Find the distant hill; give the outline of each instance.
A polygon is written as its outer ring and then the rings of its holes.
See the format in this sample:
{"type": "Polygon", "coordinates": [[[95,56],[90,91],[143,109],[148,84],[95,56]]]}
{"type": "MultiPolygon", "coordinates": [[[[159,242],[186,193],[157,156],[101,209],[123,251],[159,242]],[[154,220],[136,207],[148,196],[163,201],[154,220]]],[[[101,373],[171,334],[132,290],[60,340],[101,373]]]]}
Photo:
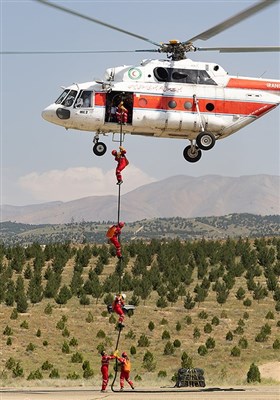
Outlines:
{"type": "MultiPolygon", "coordinates": [[[[280,236],[280,215],[263,216],[250,214],[230,214],[225,216],[215,217],[180,218],[180,217],[147,219],[130,223],[126,223],[125,228],[122,233],[122,242],[128,242],[137,239],[145,240],[158,239],[172,239],[177,238],[183,240],[204,239],[218,239],[248,237],[280,236]]],[[[1,241],[6,245],[27,245],[35,242],[41,244],[70,242],[75,243],[98,243],[103,244],[107,243],[106,234],[109,223],[84,222],[78,223],[58,224],[54,225],[48,224],[34,225],[10,222],[3,222],[1,225],[1,241]]]]}
{"type": "MultiPolygon", "coordinates": [[[[121,218],[128,222],[138,221],[143,219],[176,217],[189,218],[225,215],[235,213],[248,213],[260,215],[271,215],[280,214],[280,176],[261,175],[234,177],[226,177],[214,175],[195,177],[180,175],[142,186],[122,196],[121,205],[121,218]]],[[[0,209],[1,215],[1,221],[11,221],[30,224],[63,224],[72,222],[117,220],[117,196],[93,196],[66,202],[54,202],[24,206],[1,205],[0,209]]]]}

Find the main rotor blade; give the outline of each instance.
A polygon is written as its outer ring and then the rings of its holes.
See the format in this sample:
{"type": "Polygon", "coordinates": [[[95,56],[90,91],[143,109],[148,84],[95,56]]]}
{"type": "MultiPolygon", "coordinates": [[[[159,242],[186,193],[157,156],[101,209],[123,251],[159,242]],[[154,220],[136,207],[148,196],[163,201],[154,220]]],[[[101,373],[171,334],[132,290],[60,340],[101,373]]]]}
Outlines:
{"type": "Polygon", "coordinates": [[[93,54],[114,53],[120,53],[151,52],[160,52],[156,49],[148,49],[150,50],[144,49],[140,49],[136,50],[104,50],[90,51],[92,50],[86,51],[0,51],[0,54],[5,55],[22,55],[26,54],[30,55],[34,55],[39,54],[37,55],[44,54],[93,54]]]}
{"type": "Polygon", "coordinates": [[[161,45],[160,44],[153,41],[140,35],[130,32],[99,20],[80,13],[75,11],[58,5],[50,2],[46,0],[33,0],[46,5],[55,8],[72,15],[77,16],[81,18],[101,25],[106,27],[123,33],[139,39],[150,43],[156,46],[161,47],[161,45]]]}
{"type": "Polygon", "coordinates": [[[195,51],[218,51],[221,53],[229,53],[248,52],[276,52],[280,51],[280,47],[276,46],[266,46],[264,47],[216,47],[211,48],[206,47],[206,48],[201,47],[197,47],[196,46],[195,51]]]}
{"type": "Polygon", "coordinates": [[[278,2],[278,0],[263,0],[256,4],[228,19],[203,32],[193,37],[184,43],[192,42],[199,39],[206,40],[231,27],[246,19],[254,14],[271,5],[274,3],[278,2]]]}

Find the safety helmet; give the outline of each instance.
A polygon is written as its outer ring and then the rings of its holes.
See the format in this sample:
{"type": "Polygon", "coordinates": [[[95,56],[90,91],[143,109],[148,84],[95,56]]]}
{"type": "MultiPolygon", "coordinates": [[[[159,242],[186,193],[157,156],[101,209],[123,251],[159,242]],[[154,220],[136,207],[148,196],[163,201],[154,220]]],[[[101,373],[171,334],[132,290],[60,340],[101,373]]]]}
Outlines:
{"type": "Polygon", "coordinates": [[[125,352],[123,352],[122,355],[122,357],[128,357],[127,353],[125,352]]]}
{"type": "Polygon", "coordinates": [[[126,297],[126,294],[122,293],[124,294],[121,294],[121,296],[125,301],[126,297]]]}
{"type": "Polygon", "coordinates": [[[120,228],[124,227],[125,223],[123,222],[119,222],[119,224],[118,224],[120,228]]]}
{"type": "Polygon", "coordinates": [[[101,352],[101,356],[104,356],[106,354],[105,350],[102,350],[101,352]]]}
{"type": "Polygon", "coordinates": [[[117,155],[117,151],[115,150],[113,150],[112,153],[113,156],[116,156],[117,155]]]}

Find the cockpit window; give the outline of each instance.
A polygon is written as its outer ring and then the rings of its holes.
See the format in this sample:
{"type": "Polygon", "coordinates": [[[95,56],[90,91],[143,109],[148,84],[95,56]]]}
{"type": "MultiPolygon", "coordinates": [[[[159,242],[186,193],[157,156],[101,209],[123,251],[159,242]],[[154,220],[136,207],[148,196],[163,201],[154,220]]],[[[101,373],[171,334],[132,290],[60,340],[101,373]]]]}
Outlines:
{"type": "Polygon", "coordinates": [[[69,107],[73,105],[75,98],[77,95],[77,91],[75,90],[70,90],[70,91],[65,99],[63,100],[62,105],[66,106],[64,107],[69,107]]]}
{"type": "Polygon", "coordinates": [[[75,103],[75,107],[80,108],[85,108],[92,107],[92,91],[80,91],[79,95],[75,103]]]}
{"type": "Polygon", "coordinates": [[[68,89],[69,90],[64,90],[63,92],[55,102],[57,104],[61,104],[66,97],[70,90],[68,89]]]}
{"type": "Polygon", "coordinates": [[[157,80],[161,82],[172,82],[183,83],[198,84],[217,85],[215,81],[211,78],[206,70],[184,69],[166,68],[160,67],[154,68],[154,75],[157,80]]]}

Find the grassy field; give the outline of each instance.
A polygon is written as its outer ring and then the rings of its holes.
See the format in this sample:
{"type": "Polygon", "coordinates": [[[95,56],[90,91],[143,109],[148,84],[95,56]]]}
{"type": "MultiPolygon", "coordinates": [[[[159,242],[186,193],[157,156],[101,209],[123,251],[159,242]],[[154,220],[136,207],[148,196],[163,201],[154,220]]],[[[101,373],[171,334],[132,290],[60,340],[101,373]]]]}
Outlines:
{"type": "MultiPolygon", "coordinates": [[[[132,367],[132,380],[138,375],[137,385],[152,386],[173,385],[171,378],[181,366],[181,357],[184,351],[192,358],[193,366],[204,369],[207,386],[212,385],[243,385],[246,381],[246,376],[251,363],[258,365],[279,360],[280,349],[273,349],[273,343],[280,338],[279,313],[275,311],[275,304],[270,291],[268,297],[259,301],[253,300],[251,307],[245,307],[242,301],[236,299],[235,294],[240,285],[246,289],[246,279],[240,276],[236,281],[225,304],[219,305],[216,300],[216,293],[210,289],[207,300],[189,311],[184,308],[184,298],[180,298],[174,305],[161,309],[156,307],[157,293],[153,292],[145,302],[141,300],[132,317],[126,316],[125,325],[120,338],[119,352],[125,351],[129,353],[132,346],[136,347],[136,354],[131,355],[132,367]],[[148,350],[154,355],[155,371],[148,372],[143,365],[143,357],[148,350]],[[266,323],[271,327],[271,332],[265,342],[256,342],[255,337],[266,323]],[[214,339],[215,347],[204,356],[198,354],[199,346],[204,345],[209,337],[214,339]],[[180,347],[175,347],[174,354],[164,355],[166,342],[174,343],[175,339],[180,341],[180,347]],[[138,347],[138,340],[143,333],[149,339],[149,345],[145,347],[138,347]],[[241,348],[239,341],[244,337],[248,343],[248,348],[241,348]],[[240,356],[230,355],[235,346],[240,348],[240,356]],[[226,335],[230,330],[233,334],[233,341],[226,340],[226,335]],[[162,339],[163,331],[168,331],[171,339],[162,339]],[[166,378],[158,378],[159,371],[166,371],[166,378]],[[200,331],[200,338],[194,338],[195,327],[200,331]],[[210,325],[211,332],[205,333],[205,324],[210,325]],[[268,312],[273,312],[274,319],[267,319],[268,312]],[[155,324],[152,331],[148,328],[150,321],[155,324]],[[218,325],[213,324],[214,316],[218,318],[218,325]],[[205,319],[201,319],[201,311],[205,311],[205,319]]],[[[0,347],[1,351],[0,372],[1,386],[39,385],[92,385],[100,382],[100,356],[96,347],[103,342],[108,352],[114,352],[118,333],[115,329],[114,321],[109,322],[110,315],[106,313],[106,307],[102,299],[98,303],[92,298],[89,306],[80,306],[78,298],[71,298],[65,306],[60,306],[51,299],[43,299],[39,304],[29,305],[27,313],[19,314],[17,319],[11,319],[13,308],[0,304],[0,347]],[[75,363],[70,360],[75,352],[81,353],[83,361],[88,360],[95,376],[83,380],[82,362],[75,363]],[[6,363],[11,358],[20,363],[24,376],[15,378],[6,363]],[[62,352],[63,342],[69,343],[73,337],[78,341],[76,346],[70,346],[69,354],[62,352]],[[43,378],[35,380],[26,380],[30,373],[40,369],[43,378]],[[51,369],[57,369],[60,377],[49,379],[51,369]],[[50,370],[42,370],[42,364],[47,361],[53,366],[50,370]],[[65,378],[74,372],[81,378],[75,380],[65,378]],[[47,315],[44,311],[48,304],[52,305],[52,313],[47,315]],[[11,327],[12,333],[4,334],[6,326],[11,327]],[[34,346],[34,350],[26,350],[31,342],[34,346]],[[101,337],[100,331],[104,331],[107,336],[101,337]],[[58,326],[58,322],[64,321],[64,326],[58,326]],[[92,322],[88,320],[89,315],[93,316],[92,322]],[[6,344],[10,336],[11,344],[6,344]],[[40,337],[37,330],[41,331],[40,337]]],[[[73,258],[67,264],[63,272],[63,283],[69,284],[73,271],[73,258]]],[[[116,259],[110,257],[110,263],[105,269],[101,277],[103,281],[115,268],[116,259]]],[[[83,272],[85,279],[91,267],[95,265],[96,260],[93,256],[90,262],[83,272]]],[[[193,274],[194,281],[187,289],[192,292],[198,280],[193,274]]],[[[132,258],[128,266],[128,271],[134,263],[132,258]]],[[[133,293],[127,293],[128,304],[133,293]]],[[[111,373],[114,374],[112,361],[111,373]]],[[[268,384],[275,383],[267,380],[268,384]]]]}

